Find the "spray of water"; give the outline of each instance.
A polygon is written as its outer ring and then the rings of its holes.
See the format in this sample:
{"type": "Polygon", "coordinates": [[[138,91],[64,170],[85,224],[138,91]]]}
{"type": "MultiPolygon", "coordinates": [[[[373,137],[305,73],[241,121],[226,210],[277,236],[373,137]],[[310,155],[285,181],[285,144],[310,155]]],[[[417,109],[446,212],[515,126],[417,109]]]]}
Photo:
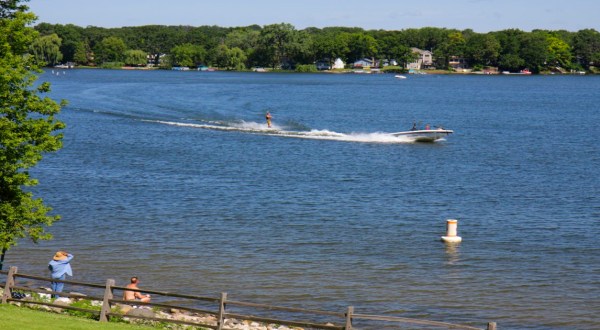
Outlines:
{"type": "Polygon", "coordinates": [[[306,139],[369,143],[412,143],[415,141],[409,137],[395,136],[388,133],[381,132],[367,133],[342,133],[326,130],[293,131],[274,124],[270,128],[264,123],[242,121],[234,123],[229,123],[217,121],[207,121],[203,123],[192,123],[156,120],[144,120],[147,121],[167,125],[205,129],[212,130],[241,132],[245,133],[306,139]]]}

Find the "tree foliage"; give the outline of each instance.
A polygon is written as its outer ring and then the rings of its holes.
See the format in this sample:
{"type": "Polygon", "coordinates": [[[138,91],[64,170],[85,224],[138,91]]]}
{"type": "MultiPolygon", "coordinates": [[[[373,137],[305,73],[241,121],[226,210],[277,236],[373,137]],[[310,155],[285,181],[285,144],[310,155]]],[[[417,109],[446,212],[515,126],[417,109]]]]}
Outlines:
{"type": "Polygon", "coordinates": [[[348,61],[353,62],[365,57],[368,58],[375,57],[377,54],[377,42],[374,37],[363,33],[354,33],[349,36],[348,45],[349,51],[346,57],[348,61]]]}
{"type": "Polygon", "coordinates": [[[94,49],[96,56],[97,60],[101,62],[123,62],[125,55],[125,51],[127,50],[127,46],[121,38],[113,36],[103,38],[101,42],[96,45],[94,49]]]}
{"type": "Polygon", "coordinates": [[[147,53],[141,50],[126,50],[124,56],[124,62],[126,65],[135,66],[145,66],[147,62],[147,53]]]}
{"type": "Polygon", "coordinates": [[[519,55],[525,62],[529,68],[535,72],[540,72],[547,62],[548,56],[548,46],[546,37],[544,33],[536,32],[538,33],[521,34],[520,40],[521,46],[519,55]]]}
{"type": "Polygon", "coordinates": [[[243,70],[245,67],[245,62],[247,58],[243,50],[237,47],[230,48],[223,44],[217,47],[216,58],[216,63],[219,67],[224,68],[228,70],[243,70]]]}
{"type": "Polygon", "coordinates": [[[287,23],[283,23],[279,24],[266,25],[261,32],[259,40],[259,48],[264,54],[263,59],[268,63],[264,63],[273,68],[276,68],[281,65],[284,61],[289,63],[290,59],[294,57],[295,53],[299,47],[298,41],[299,43],[298,33],[292,25],[287,23]]]}
{"type": "Polygon", "coordinates": [[[182,45],[176,46],[171,50],[171,54],[173,65],[178,66],[183,66],[187,67],[196,66],[203,63],[206,57],[206,52],[203,47],[198,45],[194,45],[190,43],[187,43],[182,45]]]}
{"type": "Polygon", "coordinates": [[[36,17],[17,1],[5,1],[0,3],[0,78],[0,246],[2,253],[0,260],[0,267],[6,251],[21,238],[28,237],[35,242],[51,238],[50,234],[43,229],[59,219],[58,215],[47,215],[52,209],[43,203],[42,199],[36,198],[25,188],[37,185],[38,181],[31,177],[28,170],[41,160],[44,153],[56,151],[62,147],[62,135],[60,131],[65,126],[55,116],[60,112],[61,106],[44,94],[50,91],[50,85],[46,82],[34,87],[37,69],[35,57],[25,55],[34,43],[39,34],[30,26],[36,17]]]}
{"type": "Polygon", "coordinates": [[[75,62],[80,64],[87,65],[93,60],[92,53],[91,49],[87,40],[83,40],[85,41],[80,41],[76,43],[75,50],[74,54],[71,62],[75,62]]]}
{"type": "Polygon", "coordinates": [[[570,46],[564,41],[558,37],[553,35],[546,36],[547,52],[547,58],[546,62],[548,65],[552,65],[560,67],[566,67],[570,66],[572,56],[570,50],[570,46]]]}
{"type": "Polygon", "coordinates": [[[465,54],[468,60],[474,65],[480,65],[491,66],[496,65],[500,54],[501,47],[499,41],[491,34],[475,34],[467,42],[465,46],[465,54]]]}
{"type": "Polygon", "coordinates": [[[30,52],[41,65],[55,65],[61,62],[63,56],[59,49],[62,41],[57,34],[54,33],[49,35],[44,36],[40,36],[33,41],[30,47],[30,52]]]}
{"type": "MultiPolygon", "coordinates": [[[[462,58],[471,66],[498,66],[504,69],[514,70],[528,68],[537,71],[559,67],[568,68],[578,66],[589,68],[600,61],[600,35],[596,30],[588,29],[575,32],[535,30],[531,32],[512,29],[486,33],[477,33],[470,29],[460,30],[431,27],[413,28],[398,31],[370,30],[354,27],[327,27],[320,29],[313,26],[299,31],[291,24],[283,23],[260,26],[256,25],[230,28],[214,26],[165,26],[155,25],[115,28],[105,28],[90,26],[84,28],[71,25],[41,23],[35,27],[42,37],[55,34],[62,40],[60,48],[64,61],[71,61],[83,64],[109,62],[122,62],[128,50],[142,50],[155,59],[163,58],[163,66],[187,64],[221,65],[224,61],[225,49],[240,49],[245,54],[244,67],[265,66],[276,68],[292,68],[297,65],[312,64],[320,60],[333,62],[337,57],[348,63],[365,58],[394,60],[402,64],[413,61],[413,53],[409,50],[413,47],[433,52],[435,67],[446,69],[451,59],[462,58]],[[205,49],[201,59],[191,59],[185,52],[190,45],[205,49]]],[[[232,69],[230,63],[222,68],[232,69]]]]}
{"type": "Polygon", "coordinates": [[[591,29],[585,29],[576,33],[573,40],[574,55],[580,62],[584,66],[592,65],[600,63],[600,34],[598,31],[591,29]]]}

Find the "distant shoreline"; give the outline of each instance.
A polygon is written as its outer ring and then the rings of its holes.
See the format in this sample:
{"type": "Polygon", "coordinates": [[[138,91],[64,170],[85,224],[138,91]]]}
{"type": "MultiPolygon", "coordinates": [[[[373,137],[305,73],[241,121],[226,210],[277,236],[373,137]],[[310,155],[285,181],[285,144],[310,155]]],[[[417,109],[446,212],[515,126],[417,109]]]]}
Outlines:
{"type": "MultiPolygon", "coordinates": [[[[417,73],[413,73],[392,71],[386,72],[382,70],[378,69],[374,71],[361,69],[348,69],[322,70],[311,72],[299,72],[292,70],[281,70],[266,68],[261,68],[261,70],[221,70],[217,68],[211,68],[210,72],[246,72],[269,73],[302,73],[325,74],[398,74],[411,76],[414,75],[502,75],[565,75],[597,75],[597,72],[586,72],[582,71],[574,72],[545,72],[526,74],[509,72],[491,71],[465,71],[435,70],[421,70],[417,73]]],[[[52,67],[46,67],[43,69],[52,70],[94,69],[105,70],[117,70],[148,71],[160,70],[169,71],[184,71],[195,72],[199,71],[204,72],[203,70],[193,69],[190,68],[185,70],[167,69],[156,67],[124,67],[106,68],[90,66],[80,66],[72,68],[52,67]]]]}

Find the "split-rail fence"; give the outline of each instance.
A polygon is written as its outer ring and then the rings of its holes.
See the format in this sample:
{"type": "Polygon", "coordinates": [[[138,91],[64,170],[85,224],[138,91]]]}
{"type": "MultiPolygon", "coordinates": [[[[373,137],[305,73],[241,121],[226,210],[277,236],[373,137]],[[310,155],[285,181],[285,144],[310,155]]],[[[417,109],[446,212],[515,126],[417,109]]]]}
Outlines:
{"type": "Polygon", "coordinates": [[[106,280],[105,284],[97,284],[63,280],[55,280],[45,277],[17,273],[18,268],[13,266],[8,271],[0,271],[6,278],[4,283],[0,283],[5,288],[0,302],[4,304],[13,302],[36,305],[44,305],[50,307],[89,313],[96,316],[100,322],[106,322],[112,317],[124,317],[129,318],[188,325],[218,330],[228,330],[226,320],[232,319],[313,329],[338,330],[367,329],[398,329],[402,323],[411,328],[417,327],[435,329],[439,328],[473,330],[496,330],[496,322],[488,322],[485,328],[458,324],[385,315],[358,314],[351,305],[346,310],[336,312],[276,306],[257,303],[229,300],[226,292],[221,293],[219,297],[207,297],[143,289],[137,290],[115,285],[115,281],[111,279],[106,280]],[[123,314],[115,311],[113,307],[119,304],[130,305],[134,302],[121,299],[122,295],[116,295],[114,291],[121,292],[125,290],[141,292],[160,296],[161,300],[153,297],[153,301],[163,301],[146,303],[135,301],[135,306],[148,306],[154,309],[181,310],[200,315],[212,315],[216,321],[211,324],[203,324],[195,321],[136,315],[123,314]],[[65,297],[101,302],[100,311],[61,304],[48,301],[13,298],[13,292],[23,293],[54,294],[65,297]],[[36,288],[31,285],[26,286],[18,285],[17,279],[24,279],[45,282],[55,281],[85,288],[90,291],[97,292],[90,295],[50,291],[44,288],[36,288]],[[304,320],[292,320],[289,315],[301,315],[304,320]],[[243,314],[238,310],[245,311],[254,311],[254,314],[243,314]],[[98,296],[98,291],[104,292],[98,296]]]}

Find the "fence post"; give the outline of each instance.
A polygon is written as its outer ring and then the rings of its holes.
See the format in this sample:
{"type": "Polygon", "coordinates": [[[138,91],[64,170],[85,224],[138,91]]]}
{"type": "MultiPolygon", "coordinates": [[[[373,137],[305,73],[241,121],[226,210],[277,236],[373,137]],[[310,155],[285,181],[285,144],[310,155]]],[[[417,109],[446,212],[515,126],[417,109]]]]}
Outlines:
{"type": "Polygon", "coordinates": [[[108,300],[113,299],[113,291],[112,287],[116,284],[114,279],[107,279],[106,284],[105,290],[103,298],[103,304],[102,304],[100,316],[99,321],[102,322],[107,322],[108,318],[107,314],[111,311],[110,301],[108,300]]]}
{"type": "Polygon", "coordinates": [[[351,330],[352,328],[352,316],[354,311],[354,307],[353,306],[349,306],[347,309],[346,316],[346,323],[344,329],[347,330],[351,330]]]}
{"type": "Polygon", "coordinates": [[[224,317],[226,304],[227,294],[226,292],[222,292],[221,294],[219,310],[218,315],[217,326],[217,330],[222,330],[222,329],[224,325],[224,317]]]}
{"type": "Polygon", "coordinates": [[[12,298],[11,291],[11,287],[15,286],[14,276],[17,272],[18,268],[15,266],[11,266],[7,275],[7,277],[5,285],[4,292],[2,296],[2,304],[6,304],[8,301],[8,299],[12,298]]]}
{"type": "Polygon", "coordinates": [[[497,329],[496,325],[497,326],[496,322],[489,322],[487,325],[487,330],[495,330],[497,329]]]}

